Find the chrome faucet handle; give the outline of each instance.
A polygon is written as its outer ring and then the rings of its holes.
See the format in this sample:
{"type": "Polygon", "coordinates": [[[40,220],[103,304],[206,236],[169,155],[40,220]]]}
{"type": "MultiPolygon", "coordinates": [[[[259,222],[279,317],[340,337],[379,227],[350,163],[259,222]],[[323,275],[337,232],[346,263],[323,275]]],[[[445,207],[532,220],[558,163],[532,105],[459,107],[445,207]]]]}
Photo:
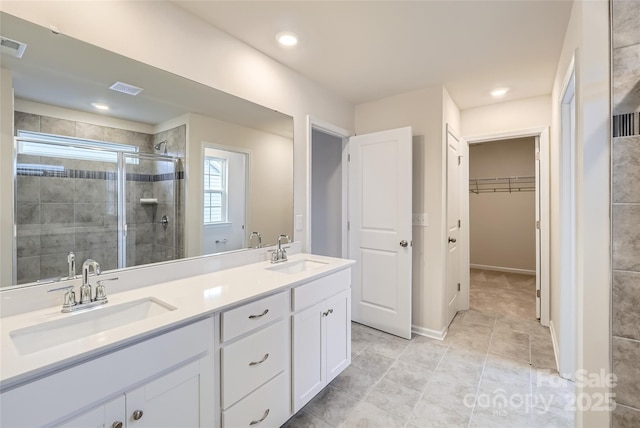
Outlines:
{"type": "Polygon", "coordinates": [[[90,284],[86,284],[81,286],[80,289],[80,299],[79,303],[82,304],[90,303],[92,300],[91,292],[91,288],[90,284]]]}
{"type": "Polygon", "coordinates": [[[66,290],[66,293],[64,294],[62,312],[70,312],[71,308],[77,304],[75,293],[73,290],[74,286],[70,285],[68,286],[55,288],[47,291],[48,293],[58,291],[66,290]]]}
{"type": "Polygon", "coordinates": [[[271,253],[271,262],[274,263],[275,263],[279,260],[280,256],[280,250],[276,249],[271,249],[267,251],[269,252],[267,253],[271,253]]]}
{"type": "Polygon", "coordinates": [[[107,302],[106,289],[103,283],[105,282],[118,280],[120,278],[116,277],[115,278],[111,278],[97,281],[97,284],[95,292],[95,297],[94,301],[101,301],[105,303],[107,302]]]}

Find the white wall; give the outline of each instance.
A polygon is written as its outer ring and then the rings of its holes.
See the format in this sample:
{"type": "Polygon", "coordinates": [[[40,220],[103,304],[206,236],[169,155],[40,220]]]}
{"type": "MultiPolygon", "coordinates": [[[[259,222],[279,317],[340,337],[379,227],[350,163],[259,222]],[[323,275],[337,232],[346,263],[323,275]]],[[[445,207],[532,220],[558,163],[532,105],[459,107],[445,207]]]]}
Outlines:
{"type": "MultiPolygon", "coordinates": [[[[597,374],[610,372],[610,218],[609,213],[610,189],[610,148],[609,25],[609,3],[603,0],[593,1],[575,0],[555,78],[552,95],[551,172],[551,318],[558,334],[575,334],[577,346],[576,368],[597,374]],[[562,87],[570,63],[574,54],[576,74],[576,176],[577,279],[577,331],[566,331],[562,323],[563,307],[569,303],[562,300],[558,263],[559,241],[560,116],[560,100],[562,87]]],[[[610,412],[587,408],[576,412],[576,426],[595,427],[610,426],[610,412]]],[[[609,391],[607,387],[576,383],[576,395],[586,394],[592,400],[609,391]]]]}
{"type": "Polygon", "coordinates": [[[274,244],[278,235],[282,233],[291,235],[293,228],[293,202],[290,190],[293,185],[293,166],[291,162],[293,148],[290,139],[191,113],[187,115],[187,176],[185,234],[187,257],[200,255],[202,246],[202,203],[203,185],[202,181],[203,159],[203,142],[222,147],[236,148],[250,151],[249,170],[249,198],[247,214],[247,228],[261,233],[263,244],[274,244]]]}
{"type": "Polygon", "coordinates": [[[408,126],[412,127],[414,138],[413,163],[413,213],[427,213],[429,219],[428,226],[413,226],[412,322],[415,330],[425,334],[440,335],[446,330],[445,311],[445,265],[446,259],[445,228],[445,155],[446,123],[450,123],[454,129],[460,130],[459,112],[444,87],[436,86],[358,105],[355,110],[355,129],[358,134],[408,126]]]}
{"type": "Polygon", "coordinates": [[[531,98],[479,107],[461,111],[462,131],[462,137],[467,138],[481,136],[509,131],[523,130],[551,126],[551,99],[549,95],[531,98]]]}
{"type": "Polygon", "coordinates": [[[13,178],[13,94],[12,73],[8,70],[0,68],[0,284],[12,284],[13,244],[14,207],[13,202],[14,187],[13,178]]]}
{"type": "MultiPolygon", "coordinates": [[[[295,72],[169,2],[143,1],[3,1],[0,6],[3,11],[46,27],[53,25],[62,33],[240,97],[294,117],[295,195],[295,214],[306,215],[307,197],[305,189],[307,152],[306,147],[306,114],[347,129],[353,129],[353,105],[295,72]]],[[[296,239],[304,239],[305,230],[296,232],[296,239]]]]}

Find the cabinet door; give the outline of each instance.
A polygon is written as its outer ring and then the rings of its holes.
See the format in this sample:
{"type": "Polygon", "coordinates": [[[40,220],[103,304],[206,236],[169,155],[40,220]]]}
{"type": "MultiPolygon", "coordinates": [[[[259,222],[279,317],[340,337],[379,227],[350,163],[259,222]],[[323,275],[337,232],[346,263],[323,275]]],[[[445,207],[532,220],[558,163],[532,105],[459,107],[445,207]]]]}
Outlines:
{"type": "Polygon", "coordinates": [[[125,395],[121,396],[63,423],[56,426],[59,428],[111,428],[126,427],[125,421],[126,417],[125,410],[125,395]]]}
{"type": "Polygon", "coordinates": [[[325,386],[325,370],[324,359],[322,355],[325,347],[322,331],[322,313],[324,306],[324,301],[293,315],[293,402],[295,413],[325,386]]]}
{"type": "Polygon", "coordinates": [[[183,428],[200,426],[201,412],[200,387],[201,377],[199,360],[152,381],[126,394],[127,427],[143,428],[148,427],[158,428],[163,427],[172,428],[179,427],[183,428]]]}
{"type": "Polygon", "coordinates": [[[324,301],[325,303],[325,309],[323,313],[326,341],[326,383],[330,382],[347,367],[351,362],[351,297],[350,288],[324,301]]]}

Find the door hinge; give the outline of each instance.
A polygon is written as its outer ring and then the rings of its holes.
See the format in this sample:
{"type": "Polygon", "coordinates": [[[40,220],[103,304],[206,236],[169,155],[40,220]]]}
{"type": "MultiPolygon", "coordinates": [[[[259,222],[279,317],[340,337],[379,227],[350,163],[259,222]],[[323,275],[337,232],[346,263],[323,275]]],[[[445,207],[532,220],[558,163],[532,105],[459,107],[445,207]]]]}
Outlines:
{"type": "Polygon", "coordinates": [[[536,221],[536,229],[539,230],[540,228],[540,221],[536,221]]]}
{"type": "Polygon", "coordinates": [[[458,165],[460,165],[462,160],[463,155],[462,157],[461,155],[459,156],[458,157],[458,165]]]}
{"type": "Polygon", "coordinates": [[[540,153],[538,150],[535,154],[535,160],[540,160],[540,153]]]}
{"type": "Polygon", "coordinates": [[[348,161],[349,163],[351,159],[351,155],[349,154],[348,154],[348,161]]]}
{"type": "Polygon", "coordinates": [[[461,284],[459,283],[457,284],[458,288],[459,293],[461,290],[461,284]]]}
{"type": "Polygon", "coordinates": [[[458,220],[458,228],[462,227],[461,226],[461,220],[458,220]]]}
{"type": "Polygon", "coordinates": [[[347,224],[347,230],[350,231],[350,221],[348,221],[347,224]]]}
{"type": "Polygon", "coordinates": [[[539,298],[541,297],[541,290],[536,290],[536,297],[539,298]]]}

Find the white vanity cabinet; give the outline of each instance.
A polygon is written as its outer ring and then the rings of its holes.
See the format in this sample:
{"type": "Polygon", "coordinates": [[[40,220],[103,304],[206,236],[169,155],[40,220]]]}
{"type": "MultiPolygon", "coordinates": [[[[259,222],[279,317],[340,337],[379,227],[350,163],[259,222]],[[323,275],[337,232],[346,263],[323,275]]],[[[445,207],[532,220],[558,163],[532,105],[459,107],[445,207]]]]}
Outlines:
{"type": "Polygon", "coordinates": [[[293,363],[293,413],[299,410],[351,363],[351,310],[350,269],[346,269],[308,283],[292,290],[293,307],[294,313],[292,317],[293,363]]]}
{"type": "Polygon", "coordinates": [[[215,391],[213,351],[213,318],[208,318],[78,364],[2,393],[0,397],[1,413],[0,426],[13,427],[59,426],[64,427],[194,427],[215,425],[214,395],[215,391]],[[25,409],[25,403],[33,404],[25,409]]]}
{"type": "Polygon", "coordinates": [[[290,356],[289,293],[285,291],[224,312],[220,316],[221,321],[220,368],[221,377],[220,390],[221,421],[222,427],[278,427],[286,421],[290,414],[290,389],[289,385],[290,371],[290,356]]]}

